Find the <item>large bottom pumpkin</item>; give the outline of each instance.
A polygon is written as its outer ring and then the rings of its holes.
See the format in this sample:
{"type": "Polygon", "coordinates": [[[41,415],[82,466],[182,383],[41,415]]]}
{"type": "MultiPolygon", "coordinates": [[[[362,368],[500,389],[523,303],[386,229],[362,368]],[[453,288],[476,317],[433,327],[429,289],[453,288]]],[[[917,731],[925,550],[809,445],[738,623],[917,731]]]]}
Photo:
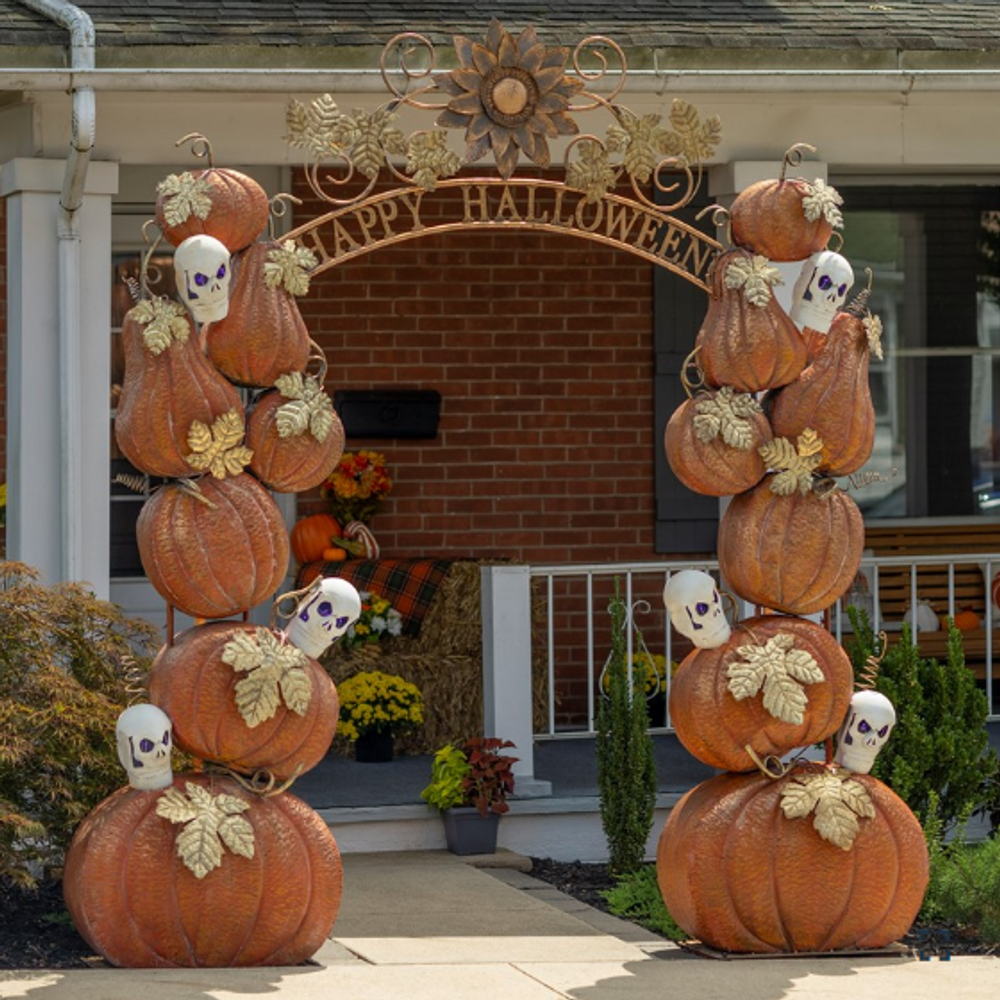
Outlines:
{"type": "Polygon", "coordinates": [[[694,788],[673,808],[658,842],[657,869],[659,884],[669,913],[686,932],[718,950],[749,953],[778,953],[883,947],[907,932],[920,907],[928,880],[928,856],[921,826],[906,805],[888,788],[869,775],[846,774],[865,789],[874,807],[874,816],[858,819],[858,832],[849,850],[823,839],[816,830],[814,814],[789,820],[780,806],[782,791],[804,771],[795,771],[776,781],[761,774],[722,774],[694,788]]]}
{"type": "MultiPolygon", "coordinates": [[[[178,836],[189,829],[157,814],[158,803],[165,792],[122,788],[99,804],[81,823],[68,850],[64,872],[64,896],[72,919],[83,938],[112,964],[121,967],[216,967],[299,964],[315,953],[326,939],[337,916],[342,892],[342,866],[336,843],[324,821],[304,803],[286,792],[266,799],[246,791],[231,778],[190,773],[176,777],[173,788],[186,794],[191,784],[214,796],[228,796],[249,806],[238,814],[253,830],[252,857],[241,856],[223,845],[219,865],[199,879],[177,854],[178,836]]],[[[230,800],[222,799],[223,811],[233,808],[230,800]]],[[[218,836],[209,829],[205,841],[218,836]]]]}

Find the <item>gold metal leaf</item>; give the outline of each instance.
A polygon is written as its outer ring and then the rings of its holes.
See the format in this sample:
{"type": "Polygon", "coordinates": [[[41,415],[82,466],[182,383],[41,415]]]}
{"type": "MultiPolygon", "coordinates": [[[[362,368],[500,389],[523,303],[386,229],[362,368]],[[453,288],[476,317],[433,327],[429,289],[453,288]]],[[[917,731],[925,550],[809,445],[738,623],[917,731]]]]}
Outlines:
{"type": "Polygon", "coordinates": [[[827,771],[794,776],[781,790],[781,809],[788,819],[804,818],[815,811],[814,827],[822,838],[845,850],[850,850],[860,829],[859,819],[875,817],[875,810],[869,794],[862,784],[843,773],[836,774],[827,771]]]}
{"type": "Polygon", "coordinates": [[[776,473],[771,480],[770,489],[778,495],[789,496],[797,490],[805,496],[812,488],[814,471],[822,460],[823,442],[814,429],[806,428],[797,438],[798,448],[786,438],[776,438],[757,449],[766,465],[776,473]]]}
{"type": "Polygon", "coordinates": [[[253,828],[240,814],[249,808],[249,803],[234,796],[220,794],[213,797],[207,789],[193,782],[186,782],[186,795],[175,788],[168,789],[158,798],[156,814],[183,827],[176,840],[176,853],[188,869],[200,880],[222,864],[224,847],[228,847],[231,852],[247,858],[253,858],[255,851],[253,828]]]}
{"type": "Polygon", "coordinates": [[[773,296],[772,286],[785,283],[779,269],[772,266],[769,260],[764,256],[756,254],[752,256],[739,256],[730,262],[726,269],[724,281],[726,287],[733,290],[742,288],[744,296],[749,303],[758,307],[767,307],[773,296]]]}
{"type": "Polygon", "coordinates": [[[573,160],[567,168],[566,181],[567,186],[584,192],[588,203],[598,203],[617,182],[617,173],[610,165],[607,150],[593,138],[580,141],[575,148],[578,154],[578,159],[573,160]]]}
{"type": "Polygon", "coordinates": [[[843,224],[843,218],[839,206],[843,204],[843,198],[836,189],[828,185],[821,179],[817,179],[811,183],[805,185],[807,193],[802,203],[806,219],[812,223],[823,217],[833,228],[841,228],[843,224]]]}
{"type": "Polygon", "coordinates": [[[340,111],[331,94],[324,94],[307,106],[296,100],[290,101],[286,111],[286,123],[288,131],[284,138],[291,146],[307,150],[317,159],[321,159],[329,155],[340,151],[335,138],[337,130],[345,116],[340,111]]]}
{"type": "Polygon", "coordinates": [[[197,178],[188,171],[179,175],[172,174],[158,184],[157,189],[159,194],[166,196],[163,205],[164,218],[168,225],[177,226],[187,221],[192,215],[201,220],[206,220],[213,206],[210,195],[212,185],[203,174],[197,178]]]}
{"type": "Polygon", "coordinates": [[[447,132],[443,130],[417,132],[411,136],[407,145],[407,171],[417,186],[427,191],[435,191],[438,180],[455,175],[461,168],[462,162],[458,154],[448,148],[447,132]]]}
{"type": "Polygon", "coordinates": [[[762,412],[761,404],[748,393],[735,393],[731,386],[726,386],[697,400],[695,406],[696,415],[693,420],[694,431],[700,441],[707,443],[721,435],[723,442],[736,450],[749,450],[754,444],[753,426],[748,417],[762,412]]]}
{"type": "Polygon", "coordinates": [[[190,333],[190,325],[185,308],[179,303],[162,298],[139,301],[129,312],[129,316],[142,326],[145,346],[154,356],[158,355],[174,343],[187,344],[190,333]]]}
{"type": "Polygon", "coordinates": [[[403,133],[393,125],[398,116],[384,107],[371,112],[356,108],[353,112],[353,117],[343,117],[333,134],[339,146],[350,149],[354,164],[361,174],[371,179],[377,176],[389,155],[405,155],[407,150],[403,133]]]}
{"type": "Polygon", "coordinates": [[[657,164],[664,155],[677,155],[681,153],[681,138],[661,125],[661,115],[650,114],[640,117],[630,114],[619,116],[618,122],[607,128],[607,148],[613,152],[622,152],[624,166],[630,176],[643,183],[649,180],[657,164]]]}
{"type": "Polygon", "coordinates": [[[814,657],[805,650],[794,648],[795,637],[783,632],[768,639],[764,645],[750,644],[738,647],[736,651],[742,659],[731,664],[727,669],[728,689],[737,701],[754,696],[763,688],[763,707],[775,718],[797,725],[803,722],[808,700],[804,685],[823,682],[824,675],[814,657]]]}
{"type": "Polygon", "coordinates": [[[188,445],[193,453],[187,457],[188,464],[196,471],[208,471],[218,479],[225,479],[227,475],[238,476],[252,459],[253,451],[240,444],[244,434],[244,423],[242,414],[235,408],[217,417],[211,428],[199,421],[193,421],[188,434],[188,445]]]}
{"type": "Polygon", "coordinates": [[[307,248],[298,246],[292,241],[285,241],[280,246],[269,250],[263,267],[265,284],[270,288],[282,287],[292,295],[301,296],[308,293],[310,280],[308,272],[316,267],[318,262],[314,253],[307,248]]]}
{"type": "Polygon", "coordinates": [[[279,436],[283,438],[297,436],[308,430],[318,442],[323,443],[333,426],[335,413],[332,402],[317,378],[311,375],[304,377],[301,373],[293,372],[279,377],[275,384],[279,392],[289,401],[278,408],[276,422],[279,436]]]}
{"type": "Polygon", "coordinates": [[[672,103],[670,119],[679,139],[680,153],[689,163],[704,162],[712,158],[721,140],[721,119],[717,116],[711,116],[702,123],[696,106],[679,99],[674,99],[672,103]]]}
{"type": "Polygon", "coordinates": [[[881,319],[867,310],[862,322],[867,336],[870,351],[877,359],[882,360],[883,356],[883,351],[881,341],[883,330],[881,319]]]}
{"type": "Polygon", "coordinates": [[[255,633],[240,631],[224,646],[221,659],[235,670],[247,674],[235,686],[236,707],[249,728],[253,728],[274,716],[282,699],[290,710],[301,716],[306,715],[312,695],[312,680],[307,670],[308,658],[304,652],[266,628],[258,628],[255,633]]]}

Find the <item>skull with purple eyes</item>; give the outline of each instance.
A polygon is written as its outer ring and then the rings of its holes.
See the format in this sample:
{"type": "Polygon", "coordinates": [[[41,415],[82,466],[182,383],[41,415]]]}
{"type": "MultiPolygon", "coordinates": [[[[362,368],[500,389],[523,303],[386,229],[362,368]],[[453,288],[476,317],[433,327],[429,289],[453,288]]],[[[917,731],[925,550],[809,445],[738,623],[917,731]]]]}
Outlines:
{"type": "Polygon", "coordinates": [[[127,772],[130,786],[143,790],[161,789],[171,786],[173,779],[171,760],[172,724],[170,719],[159,707],[144,703],[131,706],[121,713],[116,724],[117,749],[120,762],[127,772]]]}
{"type": "Polygon", "coordinates": [[[317,578],[297,606],[285,630],[285,635],[290,642],[309,656],[317,658],[336,640],[345,634],[349,627],[361,616],[361,601],[357,590],[349,582],[338,577],[317,578]]]}
{"type": "Polygon", "coordinates": [[[178,294],[197,322],[202,324],[223,319],[228,314],[229,292],[231,272],[229,251],[220,241],[210,236],[199,234],[184,240],[177,248],[174,258],[175,275],[178,294]]]}
{"type": "Polygon", "coordinates": [[[664,589],[663,599],[675,628],[698,648],[715,648],[728,640],[731,633],[730,625],[725,616],[720,595],[713,578],[707,573],[695,570],[683,570],[671,576],[664,589]]]}
{"type": "Polygon", "coordinates": [[[827,333],[839,308],[843,303],[854,281],[853,269],[845,258],[833,251],[821,251],[806,260],[794,287],[789,315],[800,329],[807,327],[820,333],[827,333]]]}
{"type": "Polygon", "coordinates": [[[881,693],[871,690],[863,690],[855,693],[852,697],[847,716],[838,735],[835,762],[856,773],[869,773],[879,752],[887,740],[896,721],[896,714],[892,703],[881,693]]]}

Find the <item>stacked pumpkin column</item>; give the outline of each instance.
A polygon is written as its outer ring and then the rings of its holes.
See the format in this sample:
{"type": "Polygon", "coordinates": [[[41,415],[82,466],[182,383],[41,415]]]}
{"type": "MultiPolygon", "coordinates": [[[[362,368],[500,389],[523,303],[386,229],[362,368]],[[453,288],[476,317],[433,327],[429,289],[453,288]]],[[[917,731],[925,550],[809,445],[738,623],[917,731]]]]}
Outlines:
{"type": "Polygon", "coordinates": [[[145,503],[136,526],[141,559],[150,582],[167,602],[198,622],[160,649],[149,679],[149,703],[127,708],[118,723],[118,747],[130,783],[105,800],[80,824],[67,854],[64,882],[67,906],[81,935],[112,964],[128,967],[297,964],[312,955],[328,936],[340,906],[342,871],[338,849],[325,821],[286,788],[325,755],[337,725],[338,703],[335,687],[315,657],[348,623],[354,607],[341,608],[318,584],[301,602],[289,633],[246,623],[246,611],[273,596],[288,571],[289,549],[286,526],[269,490],[296,491],[315,487],[331,473],[343,450],[343,430],[322,385],[322,355],[316,375],[307,371],[315,354],[294,298],[308,289],[309,252],[260,238],[268,223],[268,198],[252,178],[210,165],[207,169],[168,177],[160,186],[156,221],[175,250],[178,301],[140,299],[123,322],[126,373],[115,425],[119,447],[138,470],[167,480],[145,503]],[[174,777],[170,767],[171,743],[197,759],[197,770],[174,777]]]}
{"type": "Polygon", "coordinates": [[[754,616],[719,629],[719,600],[676,574],[664,593],[674,623],[696,643],[674,677],[669,706],[677,735],[693,756],[725,772],[691,790],[673,809],[660,838],[656,868],[665,903],[679,926],[706,945],[727,952],[777,953],[882,947],[909,930],[926,889],[928,862],[921,826],[900,798],[867,773],[872,761],[833,751],[832,737],[843,725],[842,745],[873,728],[860,716],[872,691],[853,698],[854,674],[849,658],[825,627],[804,617],[826,611],[847,591],[860,565],[865,533],[860,510],[833,478],[860,469],[871,453],[875,421],[868,385],[868,352],[879,349],[879,322],[863,306],[840,309],[853,279],[848,262],[825,247],[840,220],[840,195],[823,183],[784,178],[757,183],[742,193],[730,209],[733,248],[720,254],[712,270],[709,305],[692,360],[699,373],[685,383],[701,386],[673,415],[664,434],[667,459],[678,478],[700,494],[732,497],[720,521],[717,552],[725,584],[757,610],[754,616]],[[803,262],[787,313],[773,294],[781,274],[772,262],[803,262]],[[826,759],[811,761],[790,752],[827,741],[826,759]]]}

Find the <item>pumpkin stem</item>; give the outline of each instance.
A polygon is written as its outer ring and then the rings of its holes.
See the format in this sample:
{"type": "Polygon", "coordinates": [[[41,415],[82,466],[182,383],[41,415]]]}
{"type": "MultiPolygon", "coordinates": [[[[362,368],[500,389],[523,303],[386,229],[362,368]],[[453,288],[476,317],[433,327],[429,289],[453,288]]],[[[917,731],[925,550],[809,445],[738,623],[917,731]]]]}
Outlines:
{"type": "Polygon", "coordinates": [[[258,770],[248,779],[241,774],[221,765],[213,765],[210,770],[228,775],[247,791],[265,798],[276,796],[288,790],[301,774],[304,768],[303,762],[299,762],[291,776],[283,783],[276,785],[276,779],[273,773],[266,769],[258,770]]]}
{"type": "Polygon", "coordinates": [[[187,478],[179,478],[178,482],[182,491],[186,495],[207,505],[213,509],[217,509],[217,505],[207,498],[202,492],[200,488],[195,481],[187,478]]]}
{"type": "Polygon", "coordinates": [[[212,148],[210,141],[202,133],[194,132],[186,135],[179,139],[175,143],[175,147],[178,147],[186,142],[192,141],[191,153],[198,158],[207,158],[209,168],[214,167],[214,160],[212,148]]]}
{"type": "Polygon", "coordinates": [[[712,213],[711,218],[712,224],[718,228],[726,226],[726,242],[732,246],[731,214],[728,209],[721,205],[717,204],[713,204],[706,207],[697,213],[695,217],[696,221],[700,221],[704,216],[710,212],[712,213]]]}
{"type": "Polygon", "coordinates": [[[818,148],[808,143],[796,143],[787,149],[784,155],[778,181],[784,182],[786,177],[786,172],[789,167],[798,167],[803,161],[805,152],[815,154],[818,148]]]}
{"type": "Polygon", "coordinates": [[[773,780],[777,780],[781,778],[791,770],[792,765],[786,765],[777,757],[773,755],[768,755],[762,760],[749,744],[745,744],[745,751],[763,775],[773,780]]]}

